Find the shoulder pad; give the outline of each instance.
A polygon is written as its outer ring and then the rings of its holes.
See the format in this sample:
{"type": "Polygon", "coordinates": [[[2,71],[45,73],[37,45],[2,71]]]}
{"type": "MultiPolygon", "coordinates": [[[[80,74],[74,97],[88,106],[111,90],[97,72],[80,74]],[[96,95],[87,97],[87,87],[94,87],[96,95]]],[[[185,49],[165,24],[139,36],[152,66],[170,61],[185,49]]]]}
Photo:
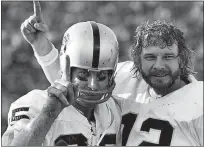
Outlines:
{"type": "Polygon", "coordinates": [[[44,103],[47,97],[46,96],[47,91],[38,90],[34,90],[21,97],[11,104],[10,109],[8,115],[8,124],[11,125],[12,125],[17,121],[21,119],[31,119],[35,117],[40,111],[41,110],[44,103]]]}
{"type": "Polygon", "coordinates": [[[125,71],[130,72],[133,67],[134,63],[131,61],[124,61],[126,62],[121,62],[117,64],[117,67],[116,72],[121,72],[121,71],[125,72],[127,72],[125,71]]]}

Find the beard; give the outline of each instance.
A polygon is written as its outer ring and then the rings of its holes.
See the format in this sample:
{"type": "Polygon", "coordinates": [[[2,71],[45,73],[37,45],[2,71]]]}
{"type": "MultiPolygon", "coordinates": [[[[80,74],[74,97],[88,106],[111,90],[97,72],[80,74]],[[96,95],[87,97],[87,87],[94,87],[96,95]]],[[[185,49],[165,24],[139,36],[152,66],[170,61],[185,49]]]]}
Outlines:
{"type": "Polygon", "coordinates": [[[180,71],[179,69],[174,72],[173,72],[169,69],[164,69],[160,70],[154,69],[155,70],[149,69],[151,70],[147,73],[146,73],[142,70],[141,69],[141,74],[143,78],[146,82],[148,84],[153,88],[156,90],[165,92],[166,91],[173,85],[174,85],[174,84],[176,80],[180,75],[180,71]]]}

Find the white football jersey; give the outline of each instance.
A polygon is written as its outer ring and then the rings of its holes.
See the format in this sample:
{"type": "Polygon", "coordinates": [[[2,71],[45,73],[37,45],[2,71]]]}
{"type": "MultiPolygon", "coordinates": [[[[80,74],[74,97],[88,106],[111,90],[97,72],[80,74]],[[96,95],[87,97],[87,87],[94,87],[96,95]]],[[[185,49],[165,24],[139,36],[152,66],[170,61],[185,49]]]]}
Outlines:
{"type": "Polygon", "coordinates": [[[122,120],[123,127],[122,136],[122,141],[123,145],[132,146],[143,146],[148,145],[152,146],[156,145],[169,146],[194,146],[203,145],[203,82],[199,81],[195,81],[165,96],[160,98],[150,97],[148,85],[141,79],[133,78],[133,70],[131,73],[130,70],[133,66],[133,62],[125,62],[120,64],[116,78],[116,88],[113,93],[116,96],[124,97],[126,99],[120,101],[123,115],[122,120]]]}
{"type": "MultiPolygon", "coordinates": [[[[97,105],[94,110],[95,124],[91,124],[85,117],[72,106],[67,107],[63,109],[63,110],[58,116],[52,125],[49,131],[46,136],[44,141],[42,145],[47,146],[64,145],[62,146],[73,145],[80,145],[84,146],[89,145],[111,145],[122,144],[118,141],[121,141],[120,135],[121,109],[112,97],[109,100],[101,104],[97,105]]],[[[17,122],[23,119],[32,119],[38,114],[39,114],[47,97],[47,91],[33,90],[26,95],[20,98],[11,105],[8,117],[9,124],[8,128],[13,125],[17,128],[22,126],[15,122],[17,122]],[[14,125],[18,124],[18,126],[14,125]]]]}

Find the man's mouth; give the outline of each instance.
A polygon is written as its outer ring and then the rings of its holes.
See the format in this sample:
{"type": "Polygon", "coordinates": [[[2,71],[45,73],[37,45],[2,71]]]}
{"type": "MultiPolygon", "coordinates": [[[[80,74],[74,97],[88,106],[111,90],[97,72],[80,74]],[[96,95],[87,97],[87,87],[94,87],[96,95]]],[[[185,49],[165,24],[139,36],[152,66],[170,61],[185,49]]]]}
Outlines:
{"type": "Polygon", "coordinates": [[[79,96],[93,96],[89,93],[85,93],[79,92],[79,96]]]}
{"type": "Polygon", "coordinates": [[[79,96],[91,96],[89,97],[98,96],[92,93],[89,93],[85,92],[87,93],[81,92],[79,92],[79,96]]]}
{"type": "Polygon", "coordinates": [[[151,75],[154,77],[164,77],[168,75],[169,74],[159,74],[155,75],[151,75]]]}

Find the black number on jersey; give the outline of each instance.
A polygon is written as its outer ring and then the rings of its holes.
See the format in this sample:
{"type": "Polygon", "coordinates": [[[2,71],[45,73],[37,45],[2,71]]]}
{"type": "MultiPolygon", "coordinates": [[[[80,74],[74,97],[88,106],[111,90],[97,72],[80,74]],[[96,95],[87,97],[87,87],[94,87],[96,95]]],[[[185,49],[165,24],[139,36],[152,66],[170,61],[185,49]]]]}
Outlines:
{"type": "Polygon", "coordinates": [[[116,134],[106,134],[102,140],[99,145],[102,146],[109,145],[107,144],[112,145],[116,145],[116,134]]]}
{"type": "Polygon", "coordinates": [[[127,140],[129,136],[130,132],[132,129],[134,123],[137,117],[137,115],[135,114],[130,113],[125,115],[122,117],[122,124],[124,124],[124,126],[122,134],[122,145],[125,146],[127,142],[127,140]]]}
{"type": "MultiPolygon", "coordinates": [[[[87,138],[83,136],[85,135],[79,134],[72,134],[68,135],[62,135],[57,138],[54,143],[55,146],[64,146],[73,145],[82,146],[86,146],[88,145],[87,138]]],[[[107,144],[115,145],[116,143],[116,134],[106,134],[102,140],[99,145],[101,146],[105,146],[106,144],[109,145],[107,144]]]]}
{"type": "MultiPolygon", "coordinates": [[[[149,132],[151,128],[154,129],[161,130],[160,138],[159,140],[159,144],[150,143],[150,142],[143,141],[139,146],[170,146],[171,141],[173,132],[173,128],[174,129],[171,124],[167,121],[163,120],[159,120],[151,118],[148,118],[148,119],[144,121],[141,127],[140,131],[144,131],[149,132]]],[[[130,113],[125,115],[122,117],[122,124],[124,124],[123,132],[122,137],[122,145],[125,146],[131,130],[137,117],[137,114],[134,114],[130,113]]]]}
{"type": "MultiPolygon", "coordinates": [[[[141,131],[144,131],[149,132],[150,130],[150,128],[157,129],[157,130],[161,130],[160,138],[159,141],[159,145],[163,146],[170,146],[171,141],[173,132],[173,128],[169,122],[167,121],[162,120],[158,120],[151,118],[149,118],[143,122],[141,129],[141,131]]],[[[158,145],[158,144],[151,143],[143,141],[140,145],[142,146],[153,145],[158,145]]]]}
{"type": "Polygon", "coordinates": [[[82,146],[86,146],[87,144],[87,138],[85,137],[81,134],[72,134],[70,135],[62,135],[57,138],[54,143],[55,146],[64,146],[73,145],[82,146]]]}

